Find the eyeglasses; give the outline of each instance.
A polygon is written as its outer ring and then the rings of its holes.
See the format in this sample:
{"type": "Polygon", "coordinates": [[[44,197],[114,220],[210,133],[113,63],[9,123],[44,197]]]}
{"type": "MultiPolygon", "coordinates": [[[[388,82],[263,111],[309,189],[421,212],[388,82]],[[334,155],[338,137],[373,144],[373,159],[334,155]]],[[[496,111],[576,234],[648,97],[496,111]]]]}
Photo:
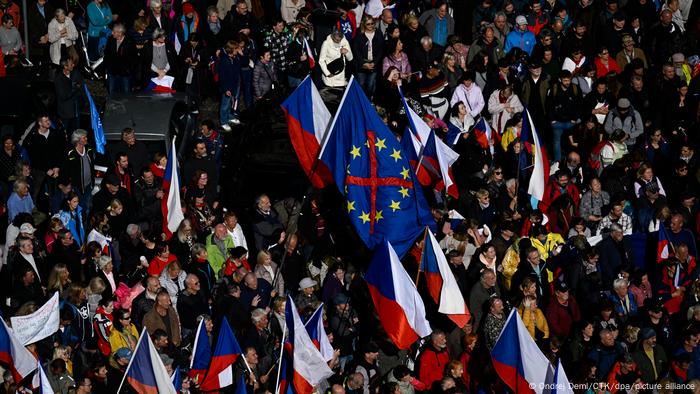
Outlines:
{"type": "Polygon", "coordinates": [[[365,23],[365,26],[373,26],[376,24],[373,22],[369,22],[365,23]]]}
{"type": "Polygon", "coordinates": [[[503,173],[500,171],[495,171],[494,174],[496,175],[500,175],[503,173]]]}
{"type": "Polygon", "coordinates": [[[131,317],[129,316],[125,316],[127,317],[123,317],[122,320],[131,320],[131,317]]]}

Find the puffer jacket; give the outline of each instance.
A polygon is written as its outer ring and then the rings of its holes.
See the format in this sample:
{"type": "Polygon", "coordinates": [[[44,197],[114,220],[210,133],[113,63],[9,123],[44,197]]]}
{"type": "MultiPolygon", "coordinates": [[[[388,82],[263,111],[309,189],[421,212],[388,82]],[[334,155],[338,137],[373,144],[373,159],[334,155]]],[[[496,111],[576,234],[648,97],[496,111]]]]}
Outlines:
{"type": "Polygon", "coordinates": [[[181,291],[185,289],[185,284],[186,274],[184,270],[180,270],[179,276],[175,279],[170,278],[169,273],[167,268],[162,271],[159,279],[160,283],[163,288],[167,290],[170,296],[173,308],[176,308],[178,295],[181,291]]]}
{"type": "Polygon", "coordinates": [[[345,77],[345,72],[340,72],[339,74],[332,76],[327,67],[329,63],[341,57],[341,48],[345,48],[349,51],[345,55],[346,64],[353,60],[353,55],[348,41],[343,37],[340,43],[336,44],[329,35],[323,43],[319,57],[319,62],[322,72],[322,79],[325,85],[329,87],[343,87],[347,85],[347,81],[345,77]]]}

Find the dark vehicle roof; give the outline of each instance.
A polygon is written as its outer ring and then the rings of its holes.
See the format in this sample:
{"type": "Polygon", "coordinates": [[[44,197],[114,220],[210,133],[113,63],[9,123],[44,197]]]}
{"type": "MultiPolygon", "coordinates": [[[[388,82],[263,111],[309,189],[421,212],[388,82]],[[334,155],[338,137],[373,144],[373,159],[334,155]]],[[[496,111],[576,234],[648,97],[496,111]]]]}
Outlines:
{"type": "Polygon", "coordinates": [[[143,93],[134,94],[116,94],[107,99],[103,119],[103,126],[106,140],[120,140],[122,130],[126,127],[131,127],[135,129],[138,139],[145,141],[159,141],[164,139],[168,133],[173,108],[177,105],[185,105],[185,94],[181,93],[167,94],[143,93]]]}

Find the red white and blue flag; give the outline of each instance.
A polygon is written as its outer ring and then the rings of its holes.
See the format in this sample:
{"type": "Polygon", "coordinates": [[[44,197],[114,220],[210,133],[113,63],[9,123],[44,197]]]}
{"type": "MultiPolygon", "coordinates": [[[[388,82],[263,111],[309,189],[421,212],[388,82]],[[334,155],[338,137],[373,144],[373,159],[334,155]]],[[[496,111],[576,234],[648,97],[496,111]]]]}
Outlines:
{"type": "Polygon", "coordinates": [[[162,77],[157,77],[151,78],[148,85],[146,86],[145,91],[150,91],[156,93],[175,93],[176,91],[172,87],[174,81],[174,77],[166,75],[162,77]]]}
{"type": "Polygon", "coordinates": [[[425,317],[425,307],[413,281],[403,267],[398,256],[389,242],[385,241],[376,250],[365,276],[366,281],[377,312],[381,322],[388,336],[399,349],[408,349],[417,340],[431,334],[432,330],[429,323],[425,317]]]}
{"type": "Polygon", "coordinates": [[[35,373],[32,381],[33,391],[39,394],[55,394],[55,393],[41,364],[37,360],[37,370],[35,373]]]}
{"type": "Polygon", "coordinates": [[[444,314],[458,326],[462,328],[469,322],[471,316],[453,273],[450,269],[446,258],[440,247],[438,242],[429,229],[426,229],[426,238],[419,266],[420,271],[424,273],[429,294],[438,306],[438,312],[444,314]]]}
{"type": "MultiPolygon", "coordinates": [[[[315,346],[302,322],[292,298],[288,296],[286,305],[285,316],[287,327],[289,330],[289,336],[288,340],[285,344],[285,349],[291,363],[283,366],[292,369],[284,371],[293,377],[291,378],[295,393],[300,394],[310,394],[314,391],[314,387],[318,386],[323,380],[333,375],[333,371],[328,366],[326,361],[315,346]]],[[[289,390],[290,382],[285,379],[286,390],[289,390]]],[[[281,389],[280,392],[285,393],[281,389]]]]}
{"type": "Polygon", "coordinates": [[[152,342],[148,333],[144,327],[125,374],[125,377],[129,384],[140,394],[176,394],[175,388],[155,347],[152,342]]]}
{"type": "Polygon", "coordinates": [[[549,361],[539,348],[524,325],[515,307],[511,312],[505,324],[491,353],[492,362],[497,373],[502,380],[507,385],[516,393],[521,394],[532,393],[541,394],[546,391],[544,387],[545,382],[551,383],[554,371],[549,361]]]}
{"type": "Polygon", "coordinates": [[[190,364],[189,376],[197,383],[201,382],[205,375],[212,356],[211,348],[206,330],[204,318],[202,319],[199,324],[193,347],[192,358],[190,364]]]}
{"type": "Polygon", "coordinates": [[[240,346],[225,316],[220,327],[219,334],[210,365],[204,378],[200,385],[201,391],[214,391],[232,385],[234,381],[233,366],[242,353],[240,346]]]}
{"type": "Polygon", "coordinates": [[[311,340],[320,352],[326,362],[330,361],[333,358],[334,350],[328,338],[323,322],[323,311],[324,305],[322,302],[321,304],[304,325],[311,340]]]}
{"type": "Polygon", "coordinates": [[[571,385],[561,363],[561,359],[558,359],[556,368],[554,374],[553,382],[552,382],[550,394],[572,394],[574,393],[571,385]]]}
{"type": "Polygon", "coordinates": [[[528,110],[523,111],[523,124],[521,134],[521,140],[525,143],[526,151],[532,155],[534,163],[533,169],[528,186],[528,194],[534,199],[538,201],[542,201],[544,195],[544,191],[549,175],[549,163],[545,148],[541,143],[537,132],[528,110]]]}
{"type": "Polygon", "coordinates": [[[172,144],[164,173],[163,184],[163,188],[164,194],[161,200],[161,209],[163,217],[163,231],[168,240],[178,228],[180,224],[184,219],[184,215],[182,211],[180,195],[180,189],[178,171],[177,151],[175,142],[175,138],[173,138],[172,144]]]}
{"type": "Polygon", "coordinates": [[[427,186],[434,185],[436,190],[441,191],[447,188],[448,194],[455,198],[459,197],[457,186],[452,175],[451,167],[460,156],[435,135],[434,131],[414,112],[401,93],[404,108],[408,118],[408,127],[411,131],[413,144],[420,166],[414,166],[417,177],[422,186],[427,186]]]}
{"type": "Polygon", "coordinates": [[[16,382],[19,382],[27,376],[37,368],[37,360],[24,346],[15,336],[13,332],[8,327],[3,319],[0,319],[3,323],[0,327],[0,360],[11,372],[16,382]]]}
{"type": "Polygon", "coordinates": [[[669,258],[671,254],[670,251],[671,245],[669,241],[668,235],[665,228],[662,223],[659,227],[658,233],[657,256],[657,263],[661,262],[669,258]]]}
{"type": "Polygon", "coordinates": [[[281,105],[287,119],[289,136],[301,165],[314,187],[321,188],[333,184],[333,177],[325,164],[318,159],[320,148],[328,128],[331,119],[331,115],[311,78],[307,76],[295,90],[281,105]]]}

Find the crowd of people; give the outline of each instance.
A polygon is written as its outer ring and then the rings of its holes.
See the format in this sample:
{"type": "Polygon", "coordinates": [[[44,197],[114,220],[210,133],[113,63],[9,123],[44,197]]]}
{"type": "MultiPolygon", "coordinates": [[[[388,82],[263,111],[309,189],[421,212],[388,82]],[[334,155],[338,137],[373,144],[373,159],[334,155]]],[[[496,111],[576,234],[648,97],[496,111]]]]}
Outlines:
{"type": "MultiPolygon", "coordinates": [[[[0,279],[3,317],[29,315],[57,291],[61,300],[59,330],[53,336],[27,346],[42,363],[55,393],[115,393],[144,327],[169,373],[180,369],[184,378],[181,393],[197,393],[201,380],[187,374],[197,328],[202,320],[212,345],[224,317],[230,323],[244,351],[234,371],[245,380],[247,393],[276,393],[278,359],[283,346],[287,294],[305,319],[323,303],[325,328],[335,352],[328,365],[336,373],[315,390],[334,393],[502,393],[507,389],[495,372],[489,356],[511,310],[516,309],[528,332],[555,366],[560,360],[577,393],[700,392],[700,276],[697,268],[699,169],[696,153],[700,99],[700,14],[693,0],[490,0],[468,1],[172,0],[29,0],[25,11],[14,0],[0,0],[0,78],[30,66],[47,69],[55,87],[56,106],[37,116],[28,135],[3,134],[0,155],[0,192],[8,222],[0,279]],[[369,255],[344,218],[345,207],[318,189],[300,201],[259,191],[243,221],[219,195],[225,132],[240,132],[242,115],[262,116],[258,109],[275,104],[309,76],[327,97],[339,96],[351,77],[360,85],[390,129],[399,137],[408,123],[402,97],[460,157],[451,168],[461,197],[446,197],[429,183],[423,187],[438,228],[436,235],[472,317],[462,328],[438,312],[423,280],[417,282],[434,332],[407,351],[398,349],[385,335],[362,277],[369,255]],[[166,152],[151,153],[126,124],[120,140],[106,144],[109,169],[96,183],[96,153],[81,118],[86,99],[83,76],[92,78],[103,69],[109,94],[134,92],[169,79],[173,88],[185,92],[193,110],[208,100],[219,103],[218,120],[202,119],[183,159],[181,177],[184,219],[170,238],[163,233],[162,203],[166,152]],[[528,194],[533,155],[529,137],[536,129],[552,168],[541,201],[533,202],[528,194]],[[473,127],[485,122],[492,131],[490,139],[473,127]],[[656,246],[666,238],[667,253],[656,246]],[[19,33],[28,24],[28,41],[19,33]]],[[[15,382],[6,364],[2,393],[29,392],[31,381],[15,382]]],[[[420,242],[402,260],[412,277],[418,272],[420,242]]]]}

